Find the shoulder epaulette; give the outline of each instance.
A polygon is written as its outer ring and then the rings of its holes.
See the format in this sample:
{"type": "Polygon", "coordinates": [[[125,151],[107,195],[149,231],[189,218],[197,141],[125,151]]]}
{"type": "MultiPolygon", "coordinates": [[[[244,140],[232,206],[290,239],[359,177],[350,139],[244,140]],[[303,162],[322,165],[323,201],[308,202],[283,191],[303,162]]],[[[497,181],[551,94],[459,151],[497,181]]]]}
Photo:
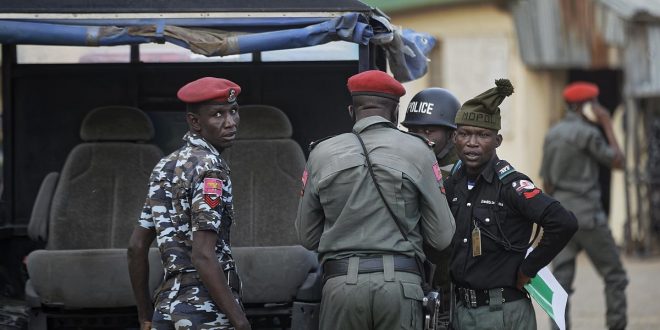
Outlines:
{"type": "Polygon", "coordinates": [[[309,147],[309,152],[310,152],[320,143],[326,140],[336,136],[337,135],[332,135],[310,142],[309,147]]]}
{"type": "Polygon", "coordinates": [[[462,165],[462,161],[459,159],[453,166],[450,172],[451,174],[452,175],[453,175],[460,169],[462,165]]]}
{"type": "Polygon", "coordinates": [[[504,160],[500,160],[495,164],[495,168],[499,179],[502,181],[507,177],[512,174],[516,172],[515,168],[506,161],[504,160]]]}
{"type": "Polygon", "coordinates": [[[419,134],[414,133],[406,131],[400,131],[406,134],[414,136],[422,140],[429,148],[433,148],[435,144],[435,143],[431,141],[425,137],[419,134]]]}

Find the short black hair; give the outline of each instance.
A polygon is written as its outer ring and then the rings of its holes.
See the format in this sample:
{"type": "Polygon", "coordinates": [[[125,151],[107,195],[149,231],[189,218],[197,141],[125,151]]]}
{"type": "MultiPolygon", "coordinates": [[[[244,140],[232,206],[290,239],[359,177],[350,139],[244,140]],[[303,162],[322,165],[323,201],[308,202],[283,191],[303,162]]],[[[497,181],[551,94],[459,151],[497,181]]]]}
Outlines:
{"type": "Polygon", "coordinates": [[[187,112],[195,114],[199,114],[200,113],[199,111],[201,107],[204,103],[202,102],[198,103],[188,103],[186,104],[186,108],[187,112]]]}
{"type": "Polygon", "coordinates": [[[380,108],[386,110],[395,110],[400,102],[390,98],[373,95],[354,95],[352,98],[352,103],[355,111],[359,111],[363,108],[380,108]]]}

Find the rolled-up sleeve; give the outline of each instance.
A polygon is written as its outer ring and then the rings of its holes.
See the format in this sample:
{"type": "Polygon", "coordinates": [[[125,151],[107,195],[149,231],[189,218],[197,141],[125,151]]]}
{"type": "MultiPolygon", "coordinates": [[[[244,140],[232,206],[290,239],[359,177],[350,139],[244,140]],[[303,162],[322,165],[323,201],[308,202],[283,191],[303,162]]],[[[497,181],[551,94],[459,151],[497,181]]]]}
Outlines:
{"type": "Polygon", "coordinates": [[[208,171],[201,174],[200,179],[194,183],[193,188],[191,213],[192,217],[191,222],[193,231],[205,230],[218,232],[221,226],[222,218],[221,214],[225,204],[224,201],[226,198],[230,198],[231,194],[228,190],[229,184],[223,180],[223,175],[217,171],[208,171]],[[208,187],[212,185],[212,189],[208,187]]]}

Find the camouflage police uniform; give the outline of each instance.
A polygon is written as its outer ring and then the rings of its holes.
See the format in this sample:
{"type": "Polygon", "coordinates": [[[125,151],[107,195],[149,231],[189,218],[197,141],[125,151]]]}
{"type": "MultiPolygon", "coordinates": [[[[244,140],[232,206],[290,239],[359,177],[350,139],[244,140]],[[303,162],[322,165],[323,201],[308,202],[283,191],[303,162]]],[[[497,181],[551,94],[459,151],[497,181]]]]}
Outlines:
{"type": "Polygon", "coordinates": [[[547,133],[545,140],[541,175],[547,183],[554,187],[553,196],[576,215],[578,220],[579,230],[569,243],[553,261],[553,272],[558,281],[570,295],[573,291],[572,284],[575,274],[575,258],[581,250],[585,251],[605,283],[606,313],[607,326],[612,329],[623,329],[627,326],[625,289],[628,283],[627,276],[620,259],[601,201],[601,192],[599,179],[599,164],[611,166],[616,153],[607,143],[598,129],[581,118],[577,112],[569,111],[564,118],[547,133]]]}
{"type": "Polygon", "coordinates": [[[147,229],[155,228],[157,235],[157,242],[165,272],[165,280],[159,288],[154,303],[155,309],[152,321],[152,328],[159,329],[233,329],[228,319],[218,308],[200,279],[191,261],[193,232],[201,230],[215,231],[218,235],[216,247],[216,255],[226,273],[236,269],[231,254],[229,236],[234,214],[232,195],[232,187],[229,168],[216,149],[197,134],[189,132],[182,138],[186,143],[183,147],[162,159],[156,166],[151,175],[148,195],[138,224],[147,229]],[[213,184],[215,189],[207,189],[208,184],[213,184]]]}

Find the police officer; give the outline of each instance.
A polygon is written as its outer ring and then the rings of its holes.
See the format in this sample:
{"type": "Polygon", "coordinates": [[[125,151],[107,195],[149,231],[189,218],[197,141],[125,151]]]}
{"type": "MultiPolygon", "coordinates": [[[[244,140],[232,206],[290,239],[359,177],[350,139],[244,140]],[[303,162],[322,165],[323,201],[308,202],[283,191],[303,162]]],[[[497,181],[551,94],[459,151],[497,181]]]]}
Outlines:
{"type": "Polygon", "coordinates": [[[231,252],[229,230],[234,218],[229,165],[221,158],[221,152],[231,146],[236,136],[239,120],[237,98],[242,89],[230,80],[206,77],[191,82],[179,89],[177,97],[188,105],[186,116],[189,128],[183,139],[186,143],[180,149],[165,157],[155,166],[150,179],[149,190],[139,222],[130,239],[128,254],[130,275],[138,310],[138,316],[143,329],[251,329],[238,299],[239,282],[231,252]],[[148,288],[148,248],[156,237],[166,277],[156,294],[154,306],[152,305],[148,288]]]}
{"type": "Polygon", "coordinates": [[[401,124],[407,128],[409,132],[419,134],[425,137],[433,143],[433,149],[439,164],[443,176],[447,177],[452,167],[458,160],[453,141],[453,135],[456,129],[455,118],[456,114],[460,107],[459,101],[449,90],[441,88],[434,87],[422,90],[414,96],[407,107],[405,119],[401,124]]]}
{"type": "Polygon", "coordinates": [[[299,240],[304,247],[318,252],[323,268],[324,285],[322,295],[320,329],[421,329],[423,325],[422,314],[421,262],[425,259],[422,243],[436,250],[444,249],[450,242],[455,226],[445,198],[441,191],[442,183],[439,167],[431,149],[421,138],[396,130],[399,98],[406,93],[402,85],[384,72],[373,70],[360,73],[349,78],[348,87],[353,99],[348,111],[354,120],[353,133],[347,133],[316,143],[310,154],[303,177],[303,188],[296,223],[299,240]]]}
{"type": "Polygon", "coordinates": [[[545,139],[541,175],[544,179],[544,188],[568,209],[575,213],[578,220],[579,231],[553,261],[554,273],[559,282],[570,295],[573,291],[572,284],[575,273],[575,258],[581,250],[585,251],[605,282],[606,314],[606,324],[611,329],[623,329],[627,326],[625,289],[628,283],[627,276],[610,230],[605,212],[601,203],[601,191],[599,181],[599,164],[615,168],[622,168],[624,159],[613,133],[610,115],[597,101],[599,90],[595,84],[584,82],[575,82],[566,87],[563,94],[569,109],[564,118],[548,132],[545,139]],[[595,122],[591,122],[586,116],[585,110],[590,107],[594,110],[595,122]],[[605,133],[606,141],[596,125],[600,126],[605,133]]]}
{"type": "MultiPolygon", "coordinates": [[[[433,149],[443,177],[447,179],[451,169],[458,160],[454,145],[453,139],[456,127],[455,116],[460,107],[460,101],[447,89],[432,87],[418,92],[412,99],[407,107],[405,119],[401,124],[407,128],[409,132],[415,133],[423,136],[433,143],[433,149]]],[[[428,251],[427,256],[435,265],[431,281],[432,287],[442,292],[444,310],[449,311],[450,284],[448,267],[449,265],[450,249],[446,249],[440,253],[435,253],[428,251]]]]}
{"type": "Polygon", "coordinates": [[[551,198],[534,185],[528,177],[517,171],[507,162],[498,158],[496,152],[502,141],[502,136],[498,133],[501,121],[499,105],[505,98],[513,93],[513,87],[507,79],[500,79],[495,81],[496,87],[488,90],[463,104],[456,116],[457,132],[454,140],[460,160],[452,171],[452,175],[445,181],[448,200],[456,220],[457,230],[452,242],[452,254],[450,262],[450,275],[456,287],[457,307],[454,316],[454,329],[536,329],[535,313],[530,300],[523,290],[523,286],[562,249],[577,229],[576,219],[555,200],[551,198]],[[534,223],[542,227],[544,231],[540,244],[526,257],[534,223]]]}

